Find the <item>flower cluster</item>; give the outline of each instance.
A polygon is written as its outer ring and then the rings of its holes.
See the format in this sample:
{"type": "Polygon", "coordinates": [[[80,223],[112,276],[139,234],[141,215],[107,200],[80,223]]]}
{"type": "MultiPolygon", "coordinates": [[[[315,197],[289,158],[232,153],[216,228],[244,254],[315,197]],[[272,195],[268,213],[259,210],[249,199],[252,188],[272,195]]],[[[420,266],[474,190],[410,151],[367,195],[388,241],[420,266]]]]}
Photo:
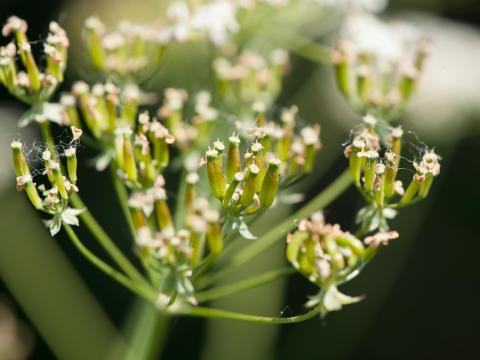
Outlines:
{"type": "Polygon", "coordinates": [[[206,152],[205,160],[210,188],[214,196],[222,201],[224,209],[232,215],[247,214],[253,214],[270,207],[274,201],[279,187],[285,187],[312,171],[317,152],[320,148],[320,127],[317,125],[313,127],[308,126],[301,129],[299,135],[295,134],[295,120],[296,106],[283,112],[282,123],[280,126],[273,121],[265,122],[265,118],[259,117],[259,126],[246,129],[246,136],[249,141],[242,156],[241,153],[242,142],[240,137],[234,133],[228,139],[228,150],[222,141],[218,140],[214,142],[212,147],[206,152]]]}
{"type": "Polygon", "coordinates": [[[140,91],[136,85],[129,85],[121,89],[112,83],[96,84],[91,87],[86,83],[82,81],[78,81],[72,85],[71,93],[65,93],[61,95],[60,102],[63,108],[63,123],[72,125],[81,128],[83,123],[94,137],[101,140],[114,134],[118,126],[129,126],[134,128],[136,123],[136,117],[140,99],[140,91]]]}
{"type": "Polygon", "coordinates": [[[5,46],[0,48],[0,81],[8,90],[13,95],[27,104],[34,104],[46,101],[51,97],[57,87],[63,80],[63,75],[66,67],[67,59],[67,50],[69,46],[69,41],[64,30],[55,22],[51,22],[49,26],[49,33],[46,39],[43,43],[43,56],[46,60],[45,68],[39,67],[38,61],[33,57],[32,48],[27,36],[27,25],[26,21],[15,16],[11,16],[2,29],[2,35],[6,37],[12,36],[16,39],[5,46]],[[20,61],[17,61],[17,54],[19,55],[20,61]],[[19,67],[20,63],[23,68],[19,67]]]}
{"type": "MultiPolygon", "coordinates": [[[[16,177],[17,191],[26,191],[28,197],[35,208],[48,214],[53,215],[52,219],[46,222],[51,232],[52,236],[59,232],[63,222],[70,225],[78,225],[78,220],[76,217],[83,209],[73,209],[68,207],[68,200],[71,193],[79,191],[76,185],[77,179],[77,163],[75,142],[78,140],[78,134],[72,138],[71,146],[65,149],[63,154],[58,154],[53,148],[52,150],[46,149],[42,154],[42,160],[44,164],[44,168],[43,175],[47,175],[49,186],[48,190],[45,184],[37,185],[33,181],[33,177],[31,171],[24,154],[23,144],[19,141],[13,141],[11,144],[14,168],[16,177]],[[67,172],[68,176],[63,175],[65,172],[62,167],[60,156],[66,157],[67,172]]],[[[78,133],[78,129],[72,128],[73,134],[78,133]]]]}
{"type": "Polygon", "coordinates": [[[87,49],[91,62],[94,68],[105,73],[111,78],[121,82],[146,79],[156,68],[163,54],[164,49],[170,38],[168,34],[163,31],[161,25],[156,23],[148,24],[140,24],[124,21],[119,23],[116,30],[107,32],[104,24],[97,17],[91,17],[86,20],[84,26],[84,36],[87,49]]]}
{"type": "Polygon", "coordinates": [[[218,88],[224,102],[233,105],[244,104],[251,105],[259,101],[263,102],[266,106],[270,106],[280,92],[281,88],[282,79],[289,67],[289,54],[280,48],[271,52],[270,57],[267,59],[256,53],[249,51],[244,51],[231,60],[223,57],[218,58],[214,61],[213,66],[218,84],[218,88]]]}
{"type": "Polygon", "coordinates": [[[386,24],[370,15],[361,13],[350,16],[345,23],[343,31],[343,37],[332,52],[332,61],[335,66],[337,84],[342,93],[356,110],[361,113],[372,113],[386,120],[392,119],[404,108],[417,86],[429,48],[429,42],[405,24],[386,24]]]}
{"type": "Polygon", "coordinates": [[[338,310],[344,305],[359,301],[359,297],[352,298],[339,292],[337,287],[355,277],[363,265],[368,262],[381,244],[387,245],[389,241],[398,237],[398,232],[381,232],[365,238],[363,242],[348,232],[343,232],[338,224],[332,225],[325,222],[323,214],[318,212],[313,214],[309,220],[301,220],[296,230],[287,236],[286,256],[289,262],[303,275],[310,281],[323,289],[306,304],[310,307],[319,306],[323,315],[330,311],[338,310]]]}
{"type": "Polygon", "coordinates": [[[164,90],[164,100],[162,105],[158,110],[157,115],[166,125],[177,141],[176,144],[181,151],[191,151],[192,149],[204,146],[212,131],[213,124],[219,117],[219,111],[212,106],[212,97],[210,93],[206,91],[202,91],[197,93],[194,98],[194,115],[189,120],[186,102],[188,98],[188,94],[184,89],[168,88],[164,90]]]}
{"type": "MultiPolygon", "coordinates": [[[[189,194],[185,199],[185,217],[179,223],[184,226],[176,228],[168,202],[164,179],[160,174],[155,180],[153,186],[143,191],[134,191],[130,196],[128,203],[136,233],[136,244],[140,258],[146,268],[159,277],[159,283],[160,301],[165,298],[169,300],[165,304],[172,303],[177,295],[188,302],[195,303],[194,290],[190,280],[194,271],[200,264],[206,253],[205,249],[207,244],[209,256],[217,256],[223,251],[223,236],[220,224],[220,217],[218,212],[210,206],[207,200],[196,196],[193,186],[186,189],[189,194]]],[[[190,180],[189,185],[194,186],[195,181],[190,180]]]]}
{"type": "Polygon", "coordinates": [[[379,123],[373,116],[367,114],[364,118],[364,126],[355,133],[345,149],[345,155],[349,161],[349,167],[353,181],[368,203],[368,207],[361,213],[359,218],[369,231],[374,231],[378,226],[382,229],[389,229],[385,219],[393,217],[395,213],[392,209],[403,207],[425,198],[428,194],[434,178],[440,171],[440,160],[433,150],[426,149],[419,163],[413,162],[413,177],[405,191],[402,180],[398,179],[398,172],[401,160],[403,130],[399,127],[392,128],[386,138],[382,141],[376,130],[379,123]]]}

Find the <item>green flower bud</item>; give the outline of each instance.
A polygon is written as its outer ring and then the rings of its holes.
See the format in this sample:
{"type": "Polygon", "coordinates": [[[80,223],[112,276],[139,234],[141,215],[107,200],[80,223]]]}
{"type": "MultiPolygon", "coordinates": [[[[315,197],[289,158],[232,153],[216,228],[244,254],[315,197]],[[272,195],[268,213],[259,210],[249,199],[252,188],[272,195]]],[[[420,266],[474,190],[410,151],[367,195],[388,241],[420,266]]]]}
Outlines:
{"type": "Polygon", "coordinates": [[[309,236],[306,232],[297,231],[292,234],[288,234],[286,252],[286,256],[288,260],[295,268],[299,268],[299,261],[298,263],[299,254],[301,247],[306,240],[307,240],[309,236]]]}
{"type": "Polygon", "coordinates": [[[339,88],[342,93],[345,97],[349,98],[351,94],[350,75],[350,68],[348,52],[346,47],[341,44],[332,53],[332,61],[334,65],[335,71],[336,81],[339,88]]]}
{"type": "Polygon", "coordinates": [[[365,146],[365,142],[362,140],[354,140],[351,146],[347,147],[345,153],[349,159],[349,167],[352,178],[355,184],[358,185],[360,184],[360,181],[363,164],[364,159],[357,156],[357,154],[362,151],[365,146]]]}
{"type": "Polygon", "coordinates": [[[69,179],[72,184],[75,184],[77,181],[77,163],[76,150],[73,146],[65,150],[65,155],[67,159],[67,167],[69,179]]]}
{"type": "Polygon", "coordinates": [[[125,133],[123,137],[123,153],[124,169],[128,180],[133,182],[137,181],[137,170],[135,158],[131,139],[129,133],[125,133]]]}
{"type": "Polygon", "coordinates": [[[376,158],[378,157],[378,153],[377,156],[373,156],[368,158],[367,157],[365,168],[365,182],[364,186],[366,191],[370,193],[371,192],[373,191],[373,188],[376,176],[375,171],[376,162],[376,158]]]}
{"type": "Polygon", "coordinates": [[[30,175],[30,170],[25,158],[23,151],[23,146],[21,142],[19,141],[13,141],[11,144],[13,162],[15,174],[18,178],[19,177],[26,175],[30,175]]]}
{"type": "Polygon", "coordinates": [[[256,184],[255,186],[256,192],[260,192],[262,187],[263,182],[266,174],[267,168],[266,164],[265,159],[262,152],[263,150],[263,146],[258,142],[256,142],[251,145],[251,149],[250,149],[254,156],[253,163],[259,168],[259,172],[256,178],[256,184]]]}
{"type": "Polygon", "coordinates": [[[207,151],[206,155],[207,159],[207,173],[210,186],[213,195],[219,199],[223,199],[226,191],[226,185],[224,176],[223,172],[222,161],[222,156],[216,149],[212,149],[207,151]]]}
{"type": "Polygon", "coordinates": [[[403,73],[401,76],[399,84],[399,88],[403,101],[408,101],[415,90],[417,74],[417,70],[413,66],[403,69],[403,73]]]}
{"type": "Polygon", "coordinates": [[[398,160],[396,154],[390,151],[385,153],[386,163],[385,178],[384,176],[385,186],[385,197],[388,198],[392,197],[395,193],[395,182],[398,170],[397,164],[398,160]]]}
{"type": "Polygon", "coordinates": [[[196,197],[196,184],[197,184],[199,180],[199,176],[197,173],[194,172],[190,173],[186,176],[186,183],[187,183],[185,195],[185,208],[188,212],[191,210],[196,197]]]}
{"type": "Polygon", "coordinates": [[[401,206],[402,205],[406,205],[411,202],[417,193],[420,187],[421,183],[423,183],[425,179],[425,175],[423,175],[415,174],[412,180],[406,190],[400,201],[401,206]]]}
{"type": "Polygon", "coordinates": [[[215,255],[219,255],[223,250],[223,238],[220,224],[219,219],[219,215],[217,211],[213,210],[209,210],[204,215],[207,222],[207,240],[211,254],[215,255]]]}
{"type": "Polygon", "coordinates": [[[236,173],[241,170],[241,163],[239,146],[240,142],[240,138],[234,134],[229,138],[229,145],[227,161],[226,172],[227,180],[231,182],[234,178],[236,173]]]}
{"type": "Polygon", "coordinates": [[[27,71],[28,76],[30,81],[30,86],[33,91],[39,91],[41,87],[40,77],[40,73],[32,53],[30,43],[26,42],[22,44],[19,43],[19,53],[22,61],[27,71]]]}
{"type": "Polygon", "coordinates": [[[105,65],[105,58],[106,56],[105,51],[102,45],[102,36],[105,30],[103,23],[97,18],[91,17],[86,20],[84,26],[85,28],[84,35],[87,47],[93,66],[97,69],[103,69],[105,65]]]}
{"type": "Polygon", "coordinates": [[[115,129],[117,120],[117,107],[119,102],[118,97],[116,94],[110,93],[112,94],[107,94],[105,101],[107,114],[108,124],[108,128],[110,133],[113,133],[115,129]]]}
{"type": "Polygon", "coordinates": [[[251,205],[256,191],[256,178],[258,175],[260,170],[255,164],[251,164],[248,168],[248,170],[244,180],[244,185],[242,194],[240,200],[242,207],[246,208],[251,205]]]}
{"type": "Polygon", "coordinates": [[[161,230],[169,228],[173,228],[173,222],[171,212],[167,203],[167,196],[165,190],[162,188],[156,188],[154,194],[155,200],[154,205],[157,222],[161,230]]]}
{"type": "Polygon", "coordinates": [[[137,86],[132,84],[126,86],[122,94],[123,101],[122,102],[122,118],[134,129],[136,121],[136,116],[139,104],[140,92],[137,86]]]}
{"type": "Polygon", "coordinates": [[[65,110],[65,113],[68,119],[68,122],[72,125],[78,128],[81,128],[81,125],[79,115],[76,106],[75,99],[72,95],[68,94],[63,94],[60,100],[60,102],[63,106],[65,110]]]}
{"type": "Polygon", "coordinates": [[[66,200],[68,199],[68,194],[65,185],[62,173],[60,167],[59,163],[55,161],[51,161],[51,169],[53,176],[54,181],[62,198],[66,200]]]}
{"type": "Polygon", "coordinates": [[[30,174],[25,174],[25,175],[17,177],[17,190],[22,191],[20,190],[25,190],[29,199],[35,208],[38,210],[43,208],[43,203],[40,197],[30,174]]]}
{"type": "Polygon", "coordinates": [[[269,165],[262,186],[260,194],[260,203],[262,207],[267,208],[271,206],[276,196],[279,185],[280,171],[279,167],[282,162],[278,159],[273,159],[269,161],[269,165]]]}
{"type": "Polygon", "coordinates": [[[337,270],[343,269],[345,266],[345,262],[343,256],[340,252],[337,245],[336,241],[331,237],[327,235],[328,236],[324,236],[322,240],[323,240],[327,254],[330,255],[331,259],[331,263],[334,269],[337,270]]]}
{"type": "Polygon", "coordinates": [[[223,200],[223,207],[228,208],[230,204],[232,197],[233,194],[237,188],[241,181],[243,181],[244,177],[243,173],[241,172],[237,172],[232,180],[228,186],[225,196],[223,200]]]}
{"type": "Polygon", "coordinates": [[[363,66],[358,69],[357,78],[357,90],[358,98],[359,98],[361,102],[366,103],[368,100],[371,88],[372,80],[372,76],[370,71],[368,67],[364,66],[363,66]]]}
{"type": "Polygon", "coordinates": [[[376,177],[374,187],[375,195],[375,199],[376,203],[379,208],[383,208],[384,204],[385,193],[384,178],[385,169],[385,165],[381,163],[377,163],[375,166],[375,171],[376,177]]]}
{"type": "Polygon", "coordinates": [[[418,193],[419,197],[423,199],[426,198],[430,190],[433,180],[434,175],[432,173],[428,173],[425,175],[425,179],[421,184],[418,193]]]}

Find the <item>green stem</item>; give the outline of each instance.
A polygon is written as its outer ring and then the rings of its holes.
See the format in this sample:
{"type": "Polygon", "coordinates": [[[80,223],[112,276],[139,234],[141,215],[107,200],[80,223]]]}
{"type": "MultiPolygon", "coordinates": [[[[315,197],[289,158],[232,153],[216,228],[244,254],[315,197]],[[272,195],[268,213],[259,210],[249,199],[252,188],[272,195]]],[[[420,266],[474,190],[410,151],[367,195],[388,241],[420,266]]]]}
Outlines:
{"type": "Polygon", "coordinates": [[[92,264],[116,281],[139,296],[149,301],[155,301],[155,291],[150,287],[146,287],[141,284],[135,282],[119,272],[93,254],[89,249],[85,247],[79,239],[70,225],[63,224],[68,236],[71,240],[73,244],[92,264]]]}
{"type": "Polygon", "coordinates": [[[194,317],[213,318],[217,319],[234,320],[262,324],[281,324],[296,323],[310,319],[320,314],[320,306],[318,306],[304,314],[296,316],[283,318],[279,317],[269,317],[252,315],[217,309],[201,307],[191,307],[174,313],[178,315],[186,315],[194,317]]]}
{"type": "Polygon", "coordinates": [[[123,184],[115,172],[115,168],[111,165],[111,173],[115,191],[119,203],[130,230],[130,232],[134,240],[136,237],[136,233],[130,212],[128,208],[128,194],[123,184]]]}
{"type": "Polygon", "coordinates": [[[82,209],[86,209],[79,216],[82,221],[93,235],[98,242],[115,262],[131,279],[141,282],[148,286],[148,284],[140,272],[132,265],[128,259],[118,248],[110,237],[105,232],[97,222],[81,199],[77,194],[73,193],[70,197],[70,202],[75,208],[82,209]]]}
{"type": "Polygon", "coordinates": [[[292,230],[295,226],[295,220],[310,216],[314,212],[327,206],[346,190],[352,183],[351,176],[349,170],[345,170],[336,180],[308,203],[288,218],[276,226],[260,238],[236,253],[230,259],[225,265],[225,270],[219,272],[202,282],[201,287],[211,283],[229,273],[239,266],[247,262],[256,256],[274,245],[280,238],[285,236],[287,232],[292,230]]]}
{"type": "Polygon", "coordinates": [[[246,279],[239,281],[235,283],[197,293],[196,298],[199,302],[203,302],[226,296],[264,284],[275,280],[283,276],[291,274],[295,272],[294,268],[289,267],[275,270],[259,275],[246,279]]]}
{"type": "Polygon", "coordinates": [[[186,177],[186,172],[183,166],[180,175],[180,183],[178,188],[176,206],[175,217],[174,221],[175,223],[175,227],[178,229],[182,228],[182,224],[184,220],[185,216],[185,197],[187,185],[185,177],[186,177]]]}

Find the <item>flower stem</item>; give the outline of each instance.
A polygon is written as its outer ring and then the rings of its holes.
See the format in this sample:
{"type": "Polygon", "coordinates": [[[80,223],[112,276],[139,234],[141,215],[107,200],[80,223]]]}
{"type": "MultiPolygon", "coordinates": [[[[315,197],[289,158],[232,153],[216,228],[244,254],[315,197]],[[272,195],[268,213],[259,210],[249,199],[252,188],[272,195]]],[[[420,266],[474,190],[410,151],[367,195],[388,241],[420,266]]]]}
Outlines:
{"type": "Polygon", "coordinates": [[[327,206],[345,191],[352,183],[351,175],[348,168],[332,183],[318,195],[288,218],[269,231],[259,239],[239,251],[228,260],[225,265],[225,270],[219,272],[202,282],[201,287],[209,284],[229,273],[239,266],[247,262],[272,246],[288,231],[292,230],[295,226],[295,220],[309,216],[315,211],[323,208],[327,206]]]}
{"type": "Polygon", "coordinates": [[[70,201],[73,206],[80,209],[85,208],[86,210],[82,212],[79,216],[82,221],[94,236],[95,238],[104,249],[120,268],[132,279],[144,283],[145,285],[149,285],[140,272],[132,265],[128,259],[118,248],[110,237],[105,232],[97,222],[78,195],[74,193],[70,197],[70,201]]]}
{"type": "Polygon", "coordinates": [[[128,206],[128,194],[124,186],[120,180],[115,172],[115,168],[111,165],[111,173],[115,191],[123,213],[126,220],[132,236],[135,240],[136,233],[128,206]]]}
{"type": "Polygon", "coordinates": [[[203,307],[191,307],[174,312],[177,315],[186,315],[194,317],[199,317],[220,319],[241,321],[260,324],[281,324],[296,323],[310,319],[320,314],[320,307],[318,306],[304,314],[296,316],[283,318],[281,317],[269,317],[246,314],[223,310],[203,307]]]}
{"type": "Polygon", "coordinates": [[[263,274],[239,281],[235,283],[220,287],[215,288],[197,293],[196,298],[199,302],[203,302],[226,296],[264,284],[275,280],[283,276],[291,274],[295,271],[293,267],[287,267],[271,271],[263,274]]]}
{"type": "Polygon", "coordinates": [[[139,296],[151,302],[155,300],[155,291],[150,287],[146,287],[143,285],[136,282],[117,271],[95,255],[87,248],[83,244],[79,239],[70,225],[65,224],[64,227],[68,236],[76,248],[94,265],[99,269],[116,281],[139,296]]]}

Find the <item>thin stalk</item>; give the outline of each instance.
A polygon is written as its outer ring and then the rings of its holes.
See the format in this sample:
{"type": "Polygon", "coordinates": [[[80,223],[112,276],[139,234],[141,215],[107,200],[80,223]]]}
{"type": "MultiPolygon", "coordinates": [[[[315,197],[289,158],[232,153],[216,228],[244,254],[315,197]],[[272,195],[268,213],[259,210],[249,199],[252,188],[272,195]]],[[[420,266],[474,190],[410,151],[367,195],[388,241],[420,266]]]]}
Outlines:
{"type": "Polygon", "coordinates": [[[178,188],[176,205],[175,218],[174,217],[175,227],[178,229],[182,228],[182,226],[185,216],[185,196],[187,185],[185,177],[186,177],[186,172],[183,166],[180,175],[180,183],[178,188]]]}
{"type": "Polygon", "coordinates": [[[279,317],[271,317],[259,316],[228,311],[218,309],[201,307],[192,307],[174,312],[177,315],[185,315],[195,317],[210,318],[240,321],[261,324],[284,324],[301,322],[312,318],[320,314],[320,306],[318,306],[304,314],[296,316],[283,318],[279,317]]]}
{"type": "Polygon", "coordinates": [[[64,227],[68,236],[74,245],[85,257],[89,261],[100,270],[117,282],[139,296],[149,301],[155,301],[155,291],[150,287],[146,287],[142,284],[136,283],[136,282],[117,271],[95,255],[87,248],[83,244],[79,239],[70,225],[65,224],[64,227]]]}
{"type": "Polygon", "coordinates": [[[197,293],[195,298],[200,302],[204,302],[229,295],[274,281],[284,276],[294,273],[295,269],[291,267],[286,268],[282,268],[275,270],[259,275],[246,279],[239,281],[235,283],[220,287],[215,288],[197,293]]]}
{"type": "Polygon", "coordinates": [[[287,232],[292,230],[295,226],[295,220],[307,217],[314,212],[327,206],[345,191],[352,183],[351,176],[349,170],[345,170],[339,177],[319,194],[299,210],[269,231],[259,239],[253,242],[233,255],[225,265],[225,270],[219,272],[202,282],[199,286],[205,286],[211,283],[229,273],[239,266],[247,262],[256,256],[274,245],[280,238],[285,236],[287,232]]]}
{"type": "Polygon", "coordinates": [[[146,285],[149,285],[142,275],[118,248],[110,237],[106,233],[97,222],[86,206],[78,195],[74,193],[70,197],[70,202],[75,208],[86,209],[79,216],[81,220],[86,226],[98,242],[115,262],[131,279],[142,282],[146,285]]]}
{"type": "Polygon", "coordinates": [[[134,226],[128,206],[128,194],[123,184],[120,180],[115,172],[115,168],[111,165],[111,173],[115,191],[119,203],[130,230],[130,232],[134,240],[136,237],[136,232],[134,226]]]}

